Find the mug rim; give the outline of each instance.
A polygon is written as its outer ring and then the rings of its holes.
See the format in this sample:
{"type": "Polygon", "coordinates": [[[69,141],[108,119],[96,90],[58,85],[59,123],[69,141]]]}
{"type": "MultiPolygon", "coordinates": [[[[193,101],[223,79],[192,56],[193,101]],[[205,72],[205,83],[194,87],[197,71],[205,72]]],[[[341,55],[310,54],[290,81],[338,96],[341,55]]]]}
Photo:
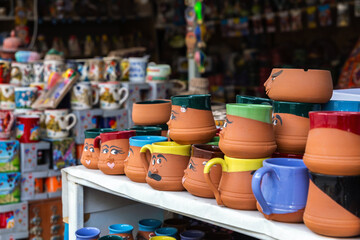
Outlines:
{"type": "Polygon", "coordinates": [[[269,158],[265,160],[264,161],[264,165],[269,165],[273,167],[284,169],[296,169],[307,170],[307,168],[305,164],[304,163],[303,159],[289,158],[269,158]],[[294,165],[287,165],[281,164],[284,162],[291,162],[296,164],[294,165]]]}
{"type": "Polygon", "coordinates": [[[18,115],[17,118],[31,119],[35,119],[35,118],[39,119],[41,118],[37,115],[33,114],[27,114],[29,115],[22,114],[24,115],[18,115]]]}
{"type": "Polygon", "coordinates": [[[84,227],[79,229],[74,233],[78,236],[93,237],[95,237],[99,235],[101,231],[97,228],[93,227],[84,227]],[[78,233],[82,231],[80,230],[84,231],[88,230],[92,230],[94,231],[93,235],[81,235],[78,233]]]}
{"type": "Polygon", "coordinates": [[[27,90],[31,89],[32,90],[36,90],[37,92],[38,88],[36,87],[29,87],[31,86],[27,87],[22,87],[24,86],[20,87],[15,87],[15,91],[27,90]]]}
{"type": "Polygon", "coordinates": [[[111,231],[121,233],[125,233],[133,230],[135,228],[131,225],[127,224],[113,224],[108,227],[109,231],[111,231]],[[122,229],[116,228],[114,227],[120,227],[120,228],[124,227],[126,229],[122,229]]]}

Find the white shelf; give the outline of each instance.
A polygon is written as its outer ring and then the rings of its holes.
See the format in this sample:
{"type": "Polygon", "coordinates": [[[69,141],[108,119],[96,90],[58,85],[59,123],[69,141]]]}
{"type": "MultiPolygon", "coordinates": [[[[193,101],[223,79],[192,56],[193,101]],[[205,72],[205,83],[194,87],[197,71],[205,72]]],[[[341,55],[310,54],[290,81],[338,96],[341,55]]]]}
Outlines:
{"type": "MultiPolygon", "coordinates": [[[[260,212],[256,211],[241,211],[228,208],[217,205],[215,199],[207,199],[196,197],[185,191],[181,192],[170,192],[158,191],[153,189],[145,183],[136,183],[131,181],[125,176],[117,176],[106,175],[98,170],[91,170],[81,166],[62,169],[63,178],[63,217],[69,217],[70,237],[75,235],[71,233],[83,225],[83,211],[84,207],[80,205],[84,199],[82,187],[87,187],[91,188],[159,208],[184,215],[189,217],[207,222],[251,236],[262,239],[306,240],[319,239],[335,239],[318,235],[312,232],[303,224],[289,224],[266,220],[260,212]]],[[[105,206],[109,198],[103,198],[105,206]]],[[[115,206],[107,206],[110,208],[115,206]]]]}

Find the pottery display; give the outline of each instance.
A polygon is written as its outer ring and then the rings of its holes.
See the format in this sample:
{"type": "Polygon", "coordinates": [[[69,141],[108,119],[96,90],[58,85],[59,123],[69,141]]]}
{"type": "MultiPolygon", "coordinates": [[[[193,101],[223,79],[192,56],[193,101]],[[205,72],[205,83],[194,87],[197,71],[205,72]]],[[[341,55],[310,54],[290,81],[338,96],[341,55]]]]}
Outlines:
{"type": "Polygon", "coordinates": [[[75,110],[81,110],[90,109],[99,102],[99,92],[94,89],[96,88],[92,88],[91,83],[87,82],[79,82],[81,83],[76,83],[73,87],[71,93],[71,108],[75,110]]]}
{"type": "Polygon", "coordinates": [[[242,158],[246,159],[265,158],[270,156],[276,149],[275,137],[274,135],[273,126],[271,122],[272,114],[272,107],[268,105],[254,104],[227,104],[226,107],[227,114],[226,121],[223,128],[220,133],[219,147],[226,156],[233,158],[242,158]]]}
{"type": "Polygon", "coordinates": [[[11,133],[11,129],[13,125],[14,121],[14,115],[11,111],[5,110],[0,110],[0,140],[5,140],[10,138],[11,133]]]}
{"type": "Polygon", "coordinates": [[[39,142],[40,140],[40,117],[36,115],[18,115],[16,119],[16,138],[22,143],[26,143],[39,142]]]}
{"type": "Polygon", "coordinates": [[[146,181],[151,187],[157,190],[166,191],[180,191],[184,190],[182,183],[182,178],[185,170],[188,164],[190,156],[190,145],[181,145],[174,142],[157,142],[150,145],[146,145],[141,148],[141,159],[143,163],[144,170],[147,172],[146,181]],[[151,155],[150,159],[146,159],[146,151],[150,151],[151,155]]]}
{"type": "Polygon", "coordinates": [[[205,235],[205,233],[201,231],[197,230],[189,230],[182,232],[180,235],[181,240],[199,240],[203,239],[203,238],[205,235]]]}
{"type": "Polygon", "coordinates": [[[160,227],[162,223],[160,220],[154,219],[142,219],[144,220],[140,220],[138,224],[139,228],[136,239],[139,240],[149,240],[151,237],[155,236],[155,230],[159,228],[160,227]]]}
{"type": "Polygon", "coordinates": [[[70,111],[67,109],[55,109],[51,110],[44,110],[45,118],[46,132],[46,136],[49,138],[56,139],[68,137],[69,135],[70,130],[75,126],[77,120],[75,114],[71,113],[67,113],[70,111]]]}
{"type": "Polygon", "coordinates": [[[152,101],[148,101],[138,102],[133,104],[132,115],[132,119],[135,125],[155,125],[167,123],[169,121],[171,113],[171,104],[170,100],[154,100],[152,101]]]}
{"type": "Polygon", "coordinates": [[[150,126],[135,126],[125,130],[132,130],[136,132],[136,136],[150,136],[148,135],[155,136],[161,136],[162,130],[160,127],[150,126]]]}
{"type": "Polygon", "coordinates": [[[167,123],[169,127],[169,137],[174,141],[180,144],[195,144],[206,143],[210,141],[215,135],[217,130],[215,124],[213,116],[211,109],[211,96],[208,94],[204,95],[189,95],[175,96],[171,97],[172,105],[171,116],[169,122],[167,123]]]}
{"type": "Polygon", "coordinates": [[[92,227],[83,227],[85,228],[78,229],[75,233],[76,236],[76,240],[96,240],[98,239],[100,234],[100,230],[96,228],[92,227]]]}
{"type": "Polygon", "coordinates": [[[0,84],[0,109],[5,110],[14,110],[15,108],[15,88],[13,85],[9,84],[0,84]]]}
{"type": "MultiPolygon", "coordinates": [[[[188,166],[185,170],[182,180],[183,185],[186,190],[190,193],[196,196],[208,198],[215,198],[214,194],[209,187],[206,181],[203,173],[205,165],[210,159],[217,158],[223,158],[224,156],[219,147],[211,145],[197,144],[192,146],[192,151],[188,166]]],[[[216,165],[211,170],[210,177],[215,186],[218,187],[221,177],[222,170],[220,166],[216,165]]]]}
{"type": "Polygon", "coordinates": [[[314,173],[310,172],[310,178],[309,191],[304,216],[304,222],[307,227],[315,233],[331,237],[351,237],[360,235],[360,175],[354,176],[334,176],[314,173]]]}
{"type": "Polygon", "coordinates": [[[113,224],[108,227],[109,231],[109,234],[114,235],[120,236],[124,239],[129,240],[134,240],[132,233],[133,229],[133,226],[126,224],[113,224]]]}
{"type": "Polygon", "coordinates": [[[159,228],[155,230],[156,237],[157,236],[167,236],[176,238],[178,233],[178,230],[176,228],[172,227],[161,227],[163,228],[159,228]]]}
{"type": "MultiPolygon", "coordinates": [[[[131,180],[135,182],[139,182],[146,183],[146,177],[147,169],[145,170],[143,166],[143,163],[140,157],[140,150],[143,146],[157,142],[163,142],[169,140],[165,137],[161,136],[134,136],[129,139],[129,142],[130,146],[128,155],[124,162],[124,171],[126,176],[131,180]]],[[[150,153],[149,155],[145,157],[150,157],[150,153]]]]}
{"type": "Polygon", "coordinates": [[[255,97],[253,96],[237,95],[236,98],[236,103],[253,104],[257,104],[272,105],[273,101],[273,100],[266,98],[255,97]]]}
{"type": "Polygon", "coordinates": [[[270,99],[278,101],[298,102],[307,103],[326,103],[331,99],[333,90],[333,84],[331,74],[331,72],[326,70],[319,70],[289,69],[273,68],[270,76],[264,84],[266,92],[270,99]]]}
{"type": "Polygon", "coordinates": [[[254,171],[262,167],[265,158],[257,159],[242,159],[232,158],[225,155],[224,159],[220,158],[214,158],[207,162],[204,169],[204,173],[205,179],[215,196],[218,205],[224,205],[229,208],[245,210],[256,210],[256,201],[251,188],[252,176],[254,171]],[[210,176],[210,170],[214,165],[222,167],[222,174],[219,186],[216,186],[213,180],[210,176]]]}
{"type": "Polygon", "coordinates": [[[309,135],[307,140],[306,149],[304,156],[304,162],[310,171],[323,174],[345,176],[356,175],[360,175],[360,148],[358,147],[360,143],[360,112],[310,112],[310,128],[309,135]]]}
{"type": "Polygon", "coordinates": [[[319,111],[321,107],[320,104],[303,103],[285,102],[274,101],[273,104],[274,111],[273,116],[273,120],[276,143],[277,143],[277,151],[284,153],[303,154],[305,150],[306,143],[310,126],[309,113],[311,111],[319,111]]]}
{"type": "Polygon", "coordinates": [[[37,93],[38,89],[35,87],[15,87],[15,102],[16,108],[22,109],[23,108],[27,109],[31,109],[31,106],[35,101],[37,97],[37,93]]]}
{"type": "Polygon", "coordinates": [[[190,221],[184,218],[172,218],[164,220],[163,225],[163,227],[173,227],[177,229],[178,231],[178,233],[180,233],[186,230],[190,225],[190,221]]]}
{"type": "Polygon", "coordinates": [[[129,93],[128,89],[123,87],[121,89],[121,84],[118,82],[107,82],[105,83],[99,83],[98,85],[100,89],[99,93],[100,99],[100,108],[107,110],[111,110],[118,109],[123,105],[128,98],[129,97],[129,93]]]}
{"type": "Polygon", "coordinates": [[[263,213],[266,219],[284,222],[289,222],[294,223],[303,221],[303,217],[304,209],[306,205],[309,183],[308,171],[302,159],[280,158],[273,158],[267,159],[263,162],[263,167],[257,170],[254,174],[252,180],[252,189],[258,204],[257,206],[259,211],[263,213]]]}

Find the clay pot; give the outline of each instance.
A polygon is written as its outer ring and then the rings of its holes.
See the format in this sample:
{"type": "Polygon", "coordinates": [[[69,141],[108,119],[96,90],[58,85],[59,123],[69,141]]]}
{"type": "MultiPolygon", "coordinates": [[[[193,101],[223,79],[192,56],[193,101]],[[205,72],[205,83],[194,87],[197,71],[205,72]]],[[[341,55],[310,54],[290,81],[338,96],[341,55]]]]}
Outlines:
{"type": "MultiPolygon", "coordinates": [[[[145,181],[147,170],[143,169],[143,164],[140,158],[140,149],[144,146],[148,144],[151,144],[155,142],[161,142],[169,140],[165,137],[161,136],[136,136],[130,138],[129,141],[130,146],[128,155],[125,161],[124,162],[125,166],[124,170],[127,177],[131,180],[135,182],[139,182],[146,183],[146,179],[145,181]]],[[[148,154],[148,159],[150,156],[150,154],[148,154]]]]}
{"type": "Polygon", "coordinates": [[[215,196],[218,205],[224,205],[230,208],[245,210],[256,210],[256,200],[252,192],[251,185],[253,171],[262,167],[262,162],[266,159],[238,159],[225,156],[224,159],[220,158],[216,158],[212,159],[205,165],[204,172],[205,179],[215,196]],[[222,175],[220,183],[218,187],[217,187],[210,176],[210,169],[216,164],[222,167],[222,175]]]}
{"type": "Polygon", "coordinates": [[[315,233],[332,237],[350,237],[360,235],[360,192],[359,188],[360,184],[360,176],[333,176],[314,173],[311,172],[308,198],[304,216],[304,222],[307,227],[315,233]]]}
{"type": "MultiPolygon", "coordinates": [[[[184,175],[182,181],[184,188],[190,193],[196,196],[208,198],[213,198],[215,197],[213,193],[209,187],[205,179],[203,174],[205,165],[210,159],[215,158],[223,158],[224,156],[219,147],[211,145],[196,144],[192,146],[192,151],[188,166],[184,172],[184,175]]],[[[214,166],[211,171],[210,176],[215,186],[218,187],[220,181],[221,175],[221,170],[220,166],[214,166]]]]}
{"type": "Polygon", "coordinates": [[[132,119],[136,126],[137,125],[154,125],[163,124],[169,121],[171,112],[171,101],[169,100],[155,100],[151,101],[147,101],[139,102],[133,104],[132,115],[132,119]]]}
{"type": "Polygon", "coordinates": [[[127,129],[124,130],[132,130],[136,132],[136,136],[161,136],[162,132],[162,129],[160,127],[148,126],[134,126],[134,127],[127,129]]]}
{"type": "Polygon", "coordinates": [[[326,103],[332,98],[333,85],[330,71],[324,70],[315,70],[293,69],[286,69],[274,68],[272,71],[270,76],[264,84],[267,95],[273,100],[280,101],[311,103],[326,103]]]}
{"type": "Polygon", "coordinates": [[[108,227],[109,231],[109,234],[112,235],[120,236],[124,239],[129,240],[134,240],[132,233],[133,229],[133,226],[126,224],[113,224],[108,227]]]}
{"type": "Polygon", "coordinates": [[[186,219],[182,218],[170,218],[172,219],[168,219],[164,220],[163,225],[163,227],[172,227],[177,229],[178,231],[178,233],[180,233],[186,230],[190,225],[190,221],[186,219]]]}
{"type": "Polygon", "coordinates": [[[188,164],[190,156],[190,145],[181,145],[174,142],[157,142],[150,145],[146,145],[141,148],[140,152],[141,152],[140,156],[143,163],[144,170],[147,172],[146,181],[151,187],[157,190],[166,191],[180,191],[184,190],[182,183],[182,179],[184,171],[188,164]],[[151,158],[146,158],[146,151],[148,150],[152,153],[151,158]]]}
{"type": "Polygon", "coordinates": [[[253,104],[226,104],[227,114],[226,120],[224,127],[220,133],[219,147],[225,155],[234,158],[243,158],[248,159],[269,157],[275,151],[276,146],[273,128],[271,121],[272,107],[267,105],[253,104]]]}
{"type": "Polygon", "coordinates": [[[159,228],[160,227],[162,223],[160,220],[152,219],[142,219],[144,220],[140,220],[138,224],[139,226],[139,228],[136,239],[139,240],[148,240],[152,237],[155,236],[155,230],[159,228]]]}
{"type": "Polygon", "coordinates": [[[98,167],[103,173],[111,175],[124,174],[124,161],[128,155],[129,147],[129,138],[135,135],[135,131],[116,131],[114,132],[100,133],[100,136],[97,136],[94,141],[94,148],[100,148],[98,167]],[[101,149],[100,146],[100,140],[101,142],[101,149]]]}
{"type": "Polygon", "coordinates": [[[274,107],[273,120],[275,135],[277,146],[277,151],[284,153],[302,154],[304,153],[309,130],[310,125],[309,114],[310,111],[319,111],[322,105],[318,104],[300,103],[288,102],[282,102],[274,101],[273,106],[274,107]]]}
{"type": "Polygon", "coordinates": [[[272,105],[273,101],[273,100],[270,99],[257,97],[251,96],[237,95],[236,98],[236,103],[253,104],[259,104],[268,105],[272,105]]]}
{"type": "Polygon", "coordinates": [[[217,130],[216,129],[214,118],[211,109],[211,96],[208,94],[204,95],[191,95],[175,96],[171,97],[172,105],[171,117],[168,123],[169,129],[169,137],[176,142],[180,144],[195,144],[206,143],[210,141],[215,135],[217,130]]]}
{"type": "Polygon", "coordinates": [[[341,175],[345,176],[356,175],[360,175],[360,121],[360,112],[312,112],[310,115],[310,129],[304,156],[304,161],[309,170],[313,172],[331,175],[341,175]]]}

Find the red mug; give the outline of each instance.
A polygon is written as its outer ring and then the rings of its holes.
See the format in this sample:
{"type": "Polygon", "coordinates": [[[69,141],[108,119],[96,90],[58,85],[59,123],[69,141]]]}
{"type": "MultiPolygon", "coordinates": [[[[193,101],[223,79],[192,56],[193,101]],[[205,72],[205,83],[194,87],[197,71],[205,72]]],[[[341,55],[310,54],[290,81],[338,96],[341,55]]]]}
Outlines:
{"type": "Polygon", "coordinates": [[[24,143],[39,142],[40,138],[40,117],[36,115],[21,115],[17,117],[16,126],[16,138],[22,143],[24,143]]]}
{"type": "Polygon", "coordinates": [[[11,130],[14,120],[14,116],[12,112],[5,110],[0,110],[0,139],[9,139],[11,134],[11,130]]]}

